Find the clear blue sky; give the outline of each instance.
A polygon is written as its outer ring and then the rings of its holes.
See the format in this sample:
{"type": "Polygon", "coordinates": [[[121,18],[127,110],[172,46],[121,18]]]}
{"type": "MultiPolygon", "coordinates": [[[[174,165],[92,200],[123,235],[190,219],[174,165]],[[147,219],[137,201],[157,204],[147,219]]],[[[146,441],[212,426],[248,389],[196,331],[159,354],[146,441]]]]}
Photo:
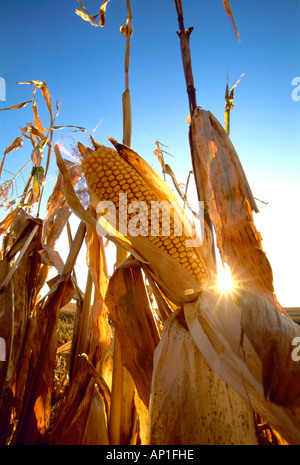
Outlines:
{"type": "MultiPolygon", "coordinates": [[[[191,38],[192,63],[198,104],[210,111],[223,123],[224,99],[227,72],[230,71],[228,84],[233,85],[242,73],[246,73],[235,90],[235,106],[231,114],[231,138],[239,155],[255,197],[270,203],[260,204],[261,212],[255,216],[255,222],[263,238],[263,244],[273,268],[276,293],[283,306],[300,306],[299,289],[299,254],[300,140],[300,102],[292,99],[292,79],[300,75],[300,0],[260,0],[246,1],[230,0],[242,42],[237,41],[221,0],[182,0],[184,13],[185,27],[195,26],[191,38]]],[[[122,115],[121,96],[124,89],[124,61],[125,39],[118,30],[126,20],[126,0],[110,0],[107,6],[106,24],[104,28],[95,28],[74,14],[78,4],[75,0],[46,1],[0,0],[0,76],[6,80],[6,101],[0,101],[0,109],[31,98],[32,86],[19,86],[11,81],[44,80],[49,87],[53,102],[63,100],[56,124],[85,126],[86,134],[58,131],[54,139],[67,147],[80,141],[86,143],[96,126],[101,123],[94,135],[95,139],[104,144],[107,136],[122,141],[122,115]]],[[[179,45],[177,16],[173,0],[131,0],[134,32],[132,39],[130,78],[133,123],[132,134],[132,147],[156,169],[161,170],[153,151],[157,140],[168,146],[168,150],[175,157],[167,159],[180,182],[185,182],[191,168],[186,119],[189,111],[179,45]]],[[[0,155],[19,133],[19,129],[32,119],[31,106],[22,109],[0,112],[0,155]]],[[[5,169],[14,171],[30,158],[31,146],[25,139],[23,149],[8,154],[5,169]]],[[[39,111],[42,120],[47,127],[49,117],[42,100],[38,95],[39,111]]],[[[98,13],[100,2],[96,0],[85,0],[84,3],[91,13],[98,13]]],[[[54,161],[50,172],[54,182],[56,169],[54,161]]]]}

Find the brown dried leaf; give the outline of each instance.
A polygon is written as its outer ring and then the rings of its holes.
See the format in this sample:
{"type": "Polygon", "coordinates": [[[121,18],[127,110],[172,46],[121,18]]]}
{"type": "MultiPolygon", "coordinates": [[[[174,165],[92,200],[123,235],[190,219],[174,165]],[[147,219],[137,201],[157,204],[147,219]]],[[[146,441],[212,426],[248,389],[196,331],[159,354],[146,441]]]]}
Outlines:
{"type": "MultiPolygon", "coordinates": [[[[11,347],[13,335],[13,292],[12,281],[10,281],[4,290],[0,294],[0,335],[1,339],[0,342],[1,346],[0,369],[0,417],[1,415],[2,394],[5,383],[9,362],[10,361],[11,347]]],[[[4,281],[10,269],[9,263],[5,260],[0,260],[0,282],[4,281]]]]}
{"type": "Polygon", "coordinates": [[[2,175],[3,169],[6,157],[6,155],[12,151],[22,147],[23,143],[23,141],[22,137],[17,137],[12,143],[10,146],[5,149],[3,158],[1,163],[0,170],[0,178],[2,175]]]}
{"type": "Polygon", "coordinates": [[[70,179],[69,173],[63,160],[60,153],[57,143],[54,148],[56,156],[57,164],[59,168],[61,173],[62,173],[65,196],[69,206],[74,213],[85,223],[90,225],[96,230],[97,226],[97,222],[82,206],[76,195],[74,188],[70,179]]]}
{"type": "Polygon", "coordinates": [[[107,426],[107,417],[106,410],[104,402],[103,397],[95,387],[93,393],[92,399],[89,412],[85,431],[84,436],[82,441],[82,445],[109,445],[107,426]]]}
{"type": "Polygon", "coordinates": [[[85,434],[94,388],[94,379],[91,379],[91,377],[86,364],[81,371],[77,375],[70,386],[68,388],[65,395],[61,401],[58,412],[55,418],[53,428],[50,435],[49,444],[52,445],[81,445],[85,434]]]}
{"type": "Polygon", "coordinates": [[[10,146],[5,149],[4,154],[5,155],[11,152],[12,151],[22,147],[23,143],[23,139],[21,137],[17,137],[12,143],[10,146]]]}
{"type": "Polygon", "coordinates": [[[75,13],[79,16],[85,21],[89,22],[94,26],[98,26],[98,24],[94,21],[98,16],[99,14],[94,15],[92,16],[84,6],[80,0],[78,0],[81,6],[81,9],[77,9],[76,8],[75,13]]]}
{"type": "Polygon", "coordinates": [[[49,293],[46,299],[43,299],[38,307],[37,316],[37,322],[31,343],[32,352],[29,369],[32,374],[27,386],[26,399],[26,403],[23,408],[22,415],[18,424],[16,434],[16,440],[17,444],[29,444],[41,442],[45,434],[49,431],[49,427],[51,400],[51,389],[53,382],[53,372],[55,364],[56,350],[57,341],[55,335],[62,301],[65,297],[65,293],[68,285],[69,276],[67,273],[65,278],[59,281],[53,292],[49,293]]]}
{"type": "Polygon", "coordinates": [[[10,212],[0,224],[0,232],[1,236],[3,234],[7,235],[12,224],[15,218],[18,214],[20,212],[20,208],[18,206],[16,209],[10,212]]]}
{"type": "Polygon", "coordinates": [[[5,108],[0,109],[0,111],[15,109],[23,108],[24,107],[29,103],[33,101],[32,99],[27,101],[26,101],[19,104],[17,104],[13,106],[5,108]]]}
{"type": "Polygon", "coordinates": [[[18,212],[18,214],[14,220],[13,233],[13,243],[9,251],[5,257],[10,260],[21,250],[35,226],[41,224],[41,220],[30,215],[23,210],[21,208],[18,212]]]}
{"type": "MultiPolygon", "coordinates": [[[[59,307],[60,308],[64,307],[66,305],[73,299],[75,290],[74,284],[73,284],[71,279],[70,279],[65,283],[65,288],[59,307]]],[[[50,294],[49,295],[56,291],[59,285],[61,284],[62,280],[61,274],[60,274],[47,281],[47,284],[50,290],[50,294]]]]}
{"type": "MultiPolygon", "coordinates": [[[[55,185],[47,203],[47,213],[44,224],[43,243],[49,247],[53,248],[56,241],[60,235],[71,214],[69,207],[66,201],[63,186],[63,178],[61,173],[59,172],[55,185]]],[[[72,185],[76,184],[81,175],[81,170],[80,166],[67,160],[64,160],[72,185]]]]}
{"type": "MultiPolygon", "coordinates": [[[[111,331],[107,321],[107,312],[104,300],[107,289],[109,277],[103,241],[103,237],[98,235],[94,229],[90,226],[88,226],[85,238],[87,250],[86,254],[87,264],[92,279],[95,287],[94,292],[94,299],[91,308],[91,328],[90,353],[93,353],[93,358],[95,365],[102,356],[104,352],[108,348],[111,338],[111,331]]],[[[95,217],[95,213],[90,209],[90,213],[95,217]]]]}
{"type": "Polygon", "coordinates": [[[128,267],[122,266],[115,271],[110,280],[105,300],[108,308],[109,316],[114,325],[119,342],[121,347],[122,359],[123,364],[129,371],[135,382],[139,395],[147,407],[149,403],[150,390],[153,364],[152,360],[155,348],[159,341],[159,333],[153,317],[142,276],[141,269],[139,266],[128,267]]]}
{"type": "Polygon", "coordinates": [[[17,84],[22,85],[34,85],[33,94],[35,94],[36,90],[36,88],[39,88],[44,98],[49,112],[52,119],[52,112],[51,97],[50,92],[48,88],[46,83],[43,81],[34,80],[30,80],[30,81],[21,82],[17,82],[17,84]]]}
{"type": "Polygon", "coordinates": [[[101,5],[100,8],[99,24],[100,26],[104,26],[105,24],[105,18],[106,8],[109,0],[104,0],[101,5]]]}
{"type": "Polygon", "coordinates": [[[37,105],[35,101],[34,100],[32,106],[34,117],[35,125],[37,129],[42,136],[42,139],[45,139],[45,135],[44,128],[40,119],[38,112],[37,105]]]}
{"type": "Polygon", "coordinates": [[[100,10],[99,14],[91,15],[87,9],[83,4],[81,0],[78,0],[80,4],[81,9],[76,9],[74,12],[84,20],[97,27],[101,27],[105,25],[105,16],[107,4],[109,0],[104,0],[100,6],[100,10]],[[98,17],[99,15],[99,23],[94,22],[98,17]]]}
{"type": "Polygon", "coordinates": [[[233,14],[230,4],[229,0],[222,0],[223,2],[224,7],[226,12],[230,19],[234,29],[236,35],[239,41],[240,41],[240,37],[239,32],[236,25],[233,14]]]}
{"type": "Polygon", "coordinates": [[[44,245],[43,245],[41,251],[40,249],[39,253],[42,259],[42,263],[50,267],[55,267],[59,274],[61,274],[63,270],[64,264],[64,263],[59,253],[51,248],[51,247],[44,245]]]}

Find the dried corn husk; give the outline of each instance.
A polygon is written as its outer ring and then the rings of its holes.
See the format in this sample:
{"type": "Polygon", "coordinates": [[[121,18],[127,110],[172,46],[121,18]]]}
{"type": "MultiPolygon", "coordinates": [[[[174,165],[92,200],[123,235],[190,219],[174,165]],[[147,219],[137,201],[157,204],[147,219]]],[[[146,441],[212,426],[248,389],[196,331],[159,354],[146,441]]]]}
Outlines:
{"type": "Polygon", "coordinates": [[[283,311],[274,294],[272,269],[262,246],[262,239],[254,224],[253,213],[259,211],[244,172],[236,152],[225,130],[211,112],[197,108],[194,114],[191,125],[191,135],[193,144],[193,160],[195,168],[195,175],[200,198],[204,201],[216,233],[217,243],[223,261],[229,265],[233,277],[244,287],[252,290],[264,296],[281,311],[283,311]]]}
{"type": "Polygon", "coordinates": [[[213,370],[277,431],[291,444],[300,444],[300,363],[293,360],[292,355],[293,347],[292,342],[294,338],[300,336],[300,327],[270,304],[268,300],[247,290],[241,289],[233,295],[222,294],[217,291],[204,291],[196,302],[186,304],[184,309],[187,325],[198,347],[213,370]]]}
{"type": "Polygon", "coordinates": [[[161,340],[155,351],[154,365],[149,412],[147,440],[150,445],[218,445],[225,444],[244,445],[257,444],[256,434],[252,409],[228,386],[208,364],[198,348],[185,324],[181,309],[173,314],[165,325],[161,340]]]}

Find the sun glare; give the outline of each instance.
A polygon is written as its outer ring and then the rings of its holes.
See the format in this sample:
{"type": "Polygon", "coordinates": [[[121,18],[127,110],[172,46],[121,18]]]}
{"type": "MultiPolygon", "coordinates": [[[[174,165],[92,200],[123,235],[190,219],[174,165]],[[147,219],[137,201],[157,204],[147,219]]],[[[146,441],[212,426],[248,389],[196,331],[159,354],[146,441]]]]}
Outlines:
{"type": "Polygon", "coordinates": [[[221,269],[218,274],[218,288],[219,288],[221,292],[229,292],[233,289],[234,285],[234,284],[231,277],[230,270],[227,266],[225,269],[221,269]]]}

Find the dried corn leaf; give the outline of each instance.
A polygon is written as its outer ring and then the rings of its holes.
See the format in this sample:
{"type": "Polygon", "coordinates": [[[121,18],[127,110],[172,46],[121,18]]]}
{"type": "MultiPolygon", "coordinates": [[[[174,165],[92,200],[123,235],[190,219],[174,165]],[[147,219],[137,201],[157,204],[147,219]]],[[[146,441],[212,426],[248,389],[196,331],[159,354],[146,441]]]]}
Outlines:
{"type": "Polygon", "coordinates": [[[140,397],[147,407],[149,401],[151,380],[153,365],[152,363],[154,350],[159,341],[159,335],[148,300],[141,272],[140,266],[130,266],[130,261],[128,268],[124,265],[117,268],[109,282],[108,288],[105,299],[108,309],[109,316],[113,323],[121,347],[122,359],[124,365],[132,375],[140,397]]]}
{"type": "Polygon", "coordinates": [[[5,257],[10,261],[17,253],[21,251],[29,237],[32,232],[36,226],[40,226],[43,222],[41,220],[30,215],[25,212],[24,210],[20,209],[17,216],[15,218],[13,224],[13,230],[12,243],[10,249],[5,257]]]}
{"type": "MultiPolygon", "coordinates": [[[[1,348],[0,371],[0,414],[3,407],[2,402],[2,395],[4,388],[11,355],[14,330],[14,309],[13,292],[12,281],[10,281],[4,290],[0,294],[0,340],[1,348]]],[[[4,281],[10,269],[9,263],[5,260],[0,260],[0,282],[4,281]]]]}
{"type": "Polygon", "coordinates": [[[30,376],[27,377],[26,389],[24,395],[24,401],[22,414],[17,427],[15,438],[16,444],[38,444],[43,442],[43,439],[49,430],[50,422],[51,394],[51,389],[53,382],[53,374],[55,365],[57,341],[55,335],[58,319],[62,301],[65,297],[66,288],[69,280],[68,274],[63,280],[59,281],[57,287],[44,299],[38,304],[36,325],[31,342],[31,348],[32,350],[29,369],[30,376]]]}
{"type": "Polygon", "coordinates": [[[85,430],[82,442],[82,445],[109,445],[108,435],[107,430],[107,423],[106,412],[104,404],[103,398],[95,387],[93,393],[85,430]]]}
{"type": "Polygon", "coordinates": [[[24,107],[29,103],[33,101],[32,99],[27,101],[26,101],[15,105],[10,107],[0,109],[0,111],[15,109],[23,108],[24,107]]]}
{"type": "MultiPolygon", "coordinates": [[[[73,299],[75,291],[75,288],[73,283],[72,280],[68,280],[68,282],[66,283],[62,299],[59,305],[59,308],[63,308],[66,305],[73,299]]],[[[50,290],[48,294],[46,295],[49,295],[55,292],[61,283],[63,279],[61,275],[63,273],[63,269],[60,274],[54,277],[47,281],[47,284],[50,290]]]]}
{"type": "Polygon", "coordinates": [[[185,324],[181,309],[173,314],[165,325],[161,340],[155,351],[148,424],[147,442],[152,445],[252,445],[257,443],[252,409],[212,370],[199,350],[185,324]]]}
{"type": "Polygon", "coordinates": [[[300,335],[300,327],[270,304],[267,299],[244,289],[240,289],[233,295],[221,294],[216,291],[204,291],[195,303],[186,304],[184,309],[187,325],[198,347],[213,370],[247,402],[287,441],[292,444],[297,444],[300,440],[300,398],[299,394],[300,364],[292,360],[292,340],[300,335]]]}
{"type": "Polygon", "coordinates": [[[28,378],[25,395],[26,403],[24,406],[22,416],[18,424],[16,434],[16,443],[21,444],[36,443],[43,440],[49,428],[50,408],[50,398],[56,354],[56,347],[57,341],[55,336],[59,315],[59,310],[62,305],[63,299],[66,299],[68,286],[70,275],[73,269],[84,238],[85,231],[85,227],[80,224],[69,254],[65,264],[62,276],[47,295],[37,304],[37,321],[35,331],[31,343],[31,347],[32,351],[29,370],[33,374],[28,378]]]}
{"type": "Polygon", "coordinates": [[[35,127],[36,127],[39,133],[42,137],[40,138],[45,139],[46,139],[44,128],[39,116],[38,111],[37,105],[35,101],[33,101],[32,108],[33,110],[35,127]]]}
{"type": "MultiPolygon", "coordinates": [[[[63,178],[61,173],[59,172],[55,185],[47,203],[47,214],[44,222],[43,243],[48,246],[53,248],[56,241],[59,237],[71,214],[70,210],[65,197],[63,186],[63,178]]],[[[69,173],[70,182],[74,187],[81,175],[80,167],[69,161],[65,160],[64,162],[69,173]]]]}
{"type": "Polygon", "coordinates": [[[135,408],[137,416],[138,424],[138,434],[139,440],[141,445],[146,445],[147,443],[147,435],[148,413],[148,409],[140,398],[136,390],[135,389],[134,400],[135,408]]]}
{"type": "Polygon", "coordinates": [[[216,233],[217,243],[223,261],[229,265],[233,278],[243,286],[269,298],[271,302],[280,308],[274,294],[272,269],[263,249],[261,237],[254,224],[253,211],[258,212],[256,204],[237,154],[230,140],[223,127],[211,113],[197,108],[191,124],[191,132],[193,143],[193,159],[195,167],[195,176],[198,190],[206,205],[216,233]]]}
{"type": "Polygon", "coordinates": [[[62,272],[64,267],[64,263],[59,253],[51,248],[51,247],[43,245],[41,250],[39,252],[40,255],[42,260],[42,263],[48,266],[49,267],[54,267],[58,272],[60,275],[62,272]]]}
{"type": "Polygon", "coordinates": [[[5,149],[3,158],[1,163],[0,170],[0,178],[2,175],[3,169],[6,157],[6,155],[12,151],[22,147],[23,143],[23,139],[21,137],[17,137],[12,143],[10,146],[5,149]]]}
{"type": "Polygon", "coordinates": [[[28,324],[29,312],[29,293],[28,284],[30,271],[32,267],[32,251],[28,248],[27,251],[20,262],[18,267],[14,273],[12,280],[14,292],[14,329],[12,350],[7,377],[8,382],[12,384],[14,376],[18,376],[18,372],[20,371],[20,354],[22,353],[22,366],[23,360],[26,357],[24,353],[24,343],[26,335],[26,328],[28,324]]]}
{"type": "MultiPolygon", "coordinates": [[[[21,415],[25,390],[30,362],[32,353],[31,344],[35,329],[35,320],[29,316],[26,323],[25,333],[22,342],[22,357],[19,357],[18,362],[17,368],[14,374],[13,380],[14,398],[15,418],[21,418],[21,415]]],[[[21,298],[19,301],[21,306],[22,303],[21,298]]],[[[23,292],[26,292],[26,289],[23,289],[23,292]]],[[[17,275],[13,277],[15,279],[17,275]]],[[[17,314],[15,318],[18,318],[17,314]]],[[[16,348],[18,351],[18,346],[16,348]]]]}
{"type": "Polygon", "coordinates": [[[106,316],[106,308],[104,302],[105,295],[107,290],[109,276],[107,266],[105,253],[104,249],[103,238],[99,236],[94,229],[88,226],[86,235],[87,253],[87,264],[95,287],[94,294],[94,300],[91,309],[91,334],[90,349],[93,354],[93,358],[95,365],[97,363],[110,343],[111,333],[106,316]]]}
{"type": "Polygon", "coordinates": [[[49,112],[52,119],[52,112],[51,97],[50,92],[47,85],[44,81],[32,80],[28,81],[22,82],[17,82],[17,84],[22,85],[32,85],[34,86],[33,93],[34,95],[36,91],[36,87],[40,89],[46,103],[49,112]]]}
{"type": "Polygon", "coordinates": [[[0,224],[0,234],[3,235],[7,235],[12,224],[13,224],[14,220],[18,215],[21,209],[18,206],[16,209],[8,213],[8,214],[0,224]]]}
{"type": "Polygon", "coordinates": [[[92,379],[87,367],[86,365],[78,374],[66,391],[65,395],[61,401],[50,436],[49,443],[51,445],[80,445],[82,444],[86,429],[94,390],[94,380],[92,379]]]}
{"type": "Polygon", "coordinates": [[[89,22],[94,26],[100,26],[100,27],[105,25],[105,16],[107,4],[109,0],[105,0],[101,3],[100,7],[100,11],[98,14],[92,15],[91,15],[87,9],[80,0],[78,0],[80,4],[80,9],[76,9],[74,12],[84,20],[89,22]],[[99,15],[99,21],[97,24],[95,21],[98,17],[99,15]]]}
{"type": "Polygon", "coordinates": [[[236,35],[239,41],[240,41],[240,36],[236,23],[234,19],[233,13],[231,8],[229,0],[221,0],[223,1],[223,5],[227,14],[228,15],[230,19],[236,35]]]}

